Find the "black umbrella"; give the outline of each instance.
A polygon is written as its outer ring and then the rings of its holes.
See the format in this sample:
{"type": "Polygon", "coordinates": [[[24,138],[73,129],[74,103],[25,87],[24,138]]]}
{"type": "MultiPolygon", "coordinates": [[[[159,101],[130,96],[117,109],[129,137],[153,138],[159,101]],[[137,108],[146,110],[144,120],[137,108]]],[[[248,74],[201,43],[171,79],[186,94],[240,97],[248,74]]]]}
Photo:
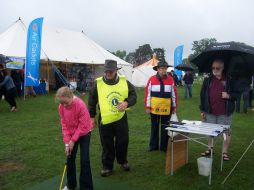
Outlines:
{"type": "Polygon", "coordinates": [[[204,72],[208,73],[211,72],[211,66],[212,62],[216,59],[221,59],[224,61],[225,65],[225,69],[228,74],[230,74],[240,76],[249,76],[253,74],[254,74],[254,48],[243,43],[233,42],[227,42],[223,43],[216,43],[211,45],[201,53],[195,57],[190,61],[195,64],[196,64],[200,72],[204,72]]]}
{"type": "Polygon", "coordinates": [[[175,67],[175,68],[179,70],[186,71],[194,71],[194,68],[189,64],[180,64],[175,67]]]}

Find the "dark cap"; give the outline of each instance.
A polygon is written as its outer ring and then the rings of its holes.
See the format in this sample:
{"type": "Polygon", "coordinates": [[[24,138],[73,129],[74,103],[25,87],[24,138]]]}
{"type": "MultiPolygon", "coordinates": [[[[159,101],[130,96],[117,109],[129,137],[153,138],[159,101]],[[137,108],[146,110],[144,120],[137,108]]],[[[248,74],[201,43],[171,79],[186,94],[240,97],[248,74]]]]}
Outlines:
{"type": "Polygon", "coordinates": [[[169,66],[166,61],[159,61],[156,67],[155,65],[153,68],[153,70],[158,71],[156,70],[160,67],[167,67],[168,69],[169,66]]]}
{"type": "Polygon", "coordinates": [[[121,69],[122,68],[118,68],[117,65],[117,61],[113,60],[105,60],[104,69],[104,71],[113,71],[121,69]]]}

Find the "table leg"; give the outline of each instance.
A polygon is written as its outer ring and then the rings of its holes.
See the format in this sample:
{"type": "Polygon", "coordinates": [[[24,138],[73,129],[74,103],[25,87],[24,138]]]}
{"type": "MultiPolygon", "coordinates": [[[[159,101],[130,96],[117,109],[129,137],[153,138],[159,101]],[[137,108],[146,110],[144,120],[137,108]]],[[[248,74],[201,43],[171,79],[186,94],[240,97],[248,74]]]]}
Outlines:
{"type": "Polygon", "coordinates": [[[188,139],[186,142],[186,150],[187,148],[186,153],[186,163],[188,163],[188,152],[189,154],[188,148],[189,144],[188,146],[188,139]]]}
{"type": "Polygon", "coordinates": [[[209,185],[211,185],[212,171],[213,156],[214,146],[214,137],[212,137],[211,140],[211,153],[210,157],[211,159],[210,170],[209,181],[209,185]]]}
{"type": "Polygon", "coordinates": [[[173,151],[173,144],[174,140],[173,137],[174,139],[173,135],[173,131],[171,131],[172,136],[171,137],[171,177],[173,174],[173,158],[174,160],[173,151]]]}
{"type": "Polygon", "coordinates": [[[223,150],[224,144],[224,140],[227,140],[225,139],[224,138],[224,132],[223,134],[222,144],[221,155],[221,166],[220,170],[222,173],[223,165],[223,150]]]}

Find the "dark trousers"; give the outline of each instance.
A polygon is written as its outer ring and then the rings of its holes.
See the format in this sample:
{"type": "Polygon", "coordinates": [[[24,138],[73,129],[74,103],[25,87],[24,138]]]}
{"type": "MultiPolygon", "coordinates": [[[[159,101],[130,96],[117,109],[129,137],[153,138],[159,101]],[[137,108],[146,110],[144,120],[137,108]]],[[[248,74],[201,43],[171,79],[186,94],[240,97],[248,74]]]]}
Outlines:
{"type": "Polygon", "coordinates": [[[192,84],[184,84],[184,98],[189,98],[187,97],[192,98],[192,84]]]}
{"type": "Polygon", "coordinates": [[[79,143],[80,145],[80,180],[79,178],[80,186],[80,190],[93,190],[93,184],[91,171],[89,153],[89,149],[90,139],[91,133],[90,133],[86,135],[79,138],[79,139],[75,144],[70,156],[67,159],[67,184],[68,188],[73,189],[77,186],[76,177],[76,168],[75,161],[79,143]]]}
{"type": "Polygon", "coordinates": [[[121,164],[127,163],[127,155],[129,139],[128,128],[127,114],[125,112],[125,115],[118,121],[108,124],[104,125],[100,123],[99,124],[99,129],[102,148],[103,148],[102,153],[102,164],[105,169],[109,169],[112,170],[113,168],[115,157],[116,157],[118,163],[121,164]]]}
{"type": "Polygon", "coordinates": [[[164,128],[168,127],[170,119],[170,115],[160,115],[150,114],[151,116],[151,125],[152,123],[151,130],[150,142],[149,146],[150,150],[158,150],[159,146],[159,128],[161,128],[160,135],[161,136],[160,141],[160,150],[165,151],[166,151],[167,147],[167,143],[168,139],[167,130],[164,128]]]}
{"type": "Polygon", "coordinates": [[[20,96],[18,97],[22,96],[22,83],[21,82],[19,83],[15,83],[15,84],[17,91],[17,96],[20,96]]]}
{"type": "Polygon", "coordinates": [[[236,103],[236,112],[240,112],[241,99],[241,95],[243,98],[243,112],[246,113],[247,113],[247,110],[249,106],[249,90],[246,90],[242,92],[239,96],[236,103]]]}
{"type": "Polygon", "coordinates": [[[249,94],[249,107],[252,108],[252,103],[253,93],[253,89],[250,89],[249,94]]]}
{"type": "Polygon", "coordinates": [[[5,98],[5,99],[8,103],[10,106],[11,107],[17,107],[16,104],[15,97],[17,96],[17,92],[16,88],[11,88],[11,89],[6,91],[5,98]]]}

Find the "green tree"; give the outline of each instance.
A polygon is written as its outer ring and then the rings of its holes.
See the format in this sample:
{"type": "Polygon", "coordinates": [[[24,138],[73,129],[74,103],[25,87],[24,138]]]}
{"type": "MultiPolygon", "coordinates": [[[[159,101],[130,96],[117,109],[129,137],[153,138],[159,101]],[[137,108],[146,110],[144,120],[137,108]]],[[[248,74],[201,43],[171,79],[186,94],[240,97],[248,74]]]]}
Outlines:
{"type": "Polygon", "coordinates": [[[190,62],[188,58],[183,58],[182,61],[183,64],[189,64],[190,62]]]}
{"type": "Polygon", "coordinates": [[[126,56],[126,51],[125,50],[121,51],[122,50],[117,50],[116,52],[112,52],[113,54],[122,59],[124,59],[126,56]]]}
{"type": "Polygon", "coordinates": [[[215,43],[218,41],[214,38],[205,38],[203,39],[202,39],[198,41],[193,41],[192,45],[192,49],[193,53],[189,55],[188,59],[190,60],[199,54],[203,51],[210,45],[213,43],[215,43]]]}
{"type": "Polygon", "coordinates": [[[136,52],[131,52],[127,55],[125,60],[130,63],[134,65],[132,66],[137,66],[144,63],[145,62],[151,59],[153,54],[152,48],[151,48],[150,44],[144,44],[144,45],[137,47],[139,48],[134,51],[136,52]]]}
{"type": "Polygon", "coordinates": [[[165,61],[165,50],[162,48],[154,48],[153,51],[156,55],[156,59],[160,60],[165,61]]]}
{"type": "Polygon", "coordinates": [[[138,49],[136,49],[135,54],[135,59],[136,65],[139,65],[144,63],[152,58],[152,56],[153,52],[151,47],[150,44],[145,44],[141,46],[140,45],[138,49]]]}
{"type": "Polygon", "coordinates": [[[125,59],[127,62],[133,64],[131,65],[136,65],[135,52],[130,52],[126,57],[125,59]]]}

